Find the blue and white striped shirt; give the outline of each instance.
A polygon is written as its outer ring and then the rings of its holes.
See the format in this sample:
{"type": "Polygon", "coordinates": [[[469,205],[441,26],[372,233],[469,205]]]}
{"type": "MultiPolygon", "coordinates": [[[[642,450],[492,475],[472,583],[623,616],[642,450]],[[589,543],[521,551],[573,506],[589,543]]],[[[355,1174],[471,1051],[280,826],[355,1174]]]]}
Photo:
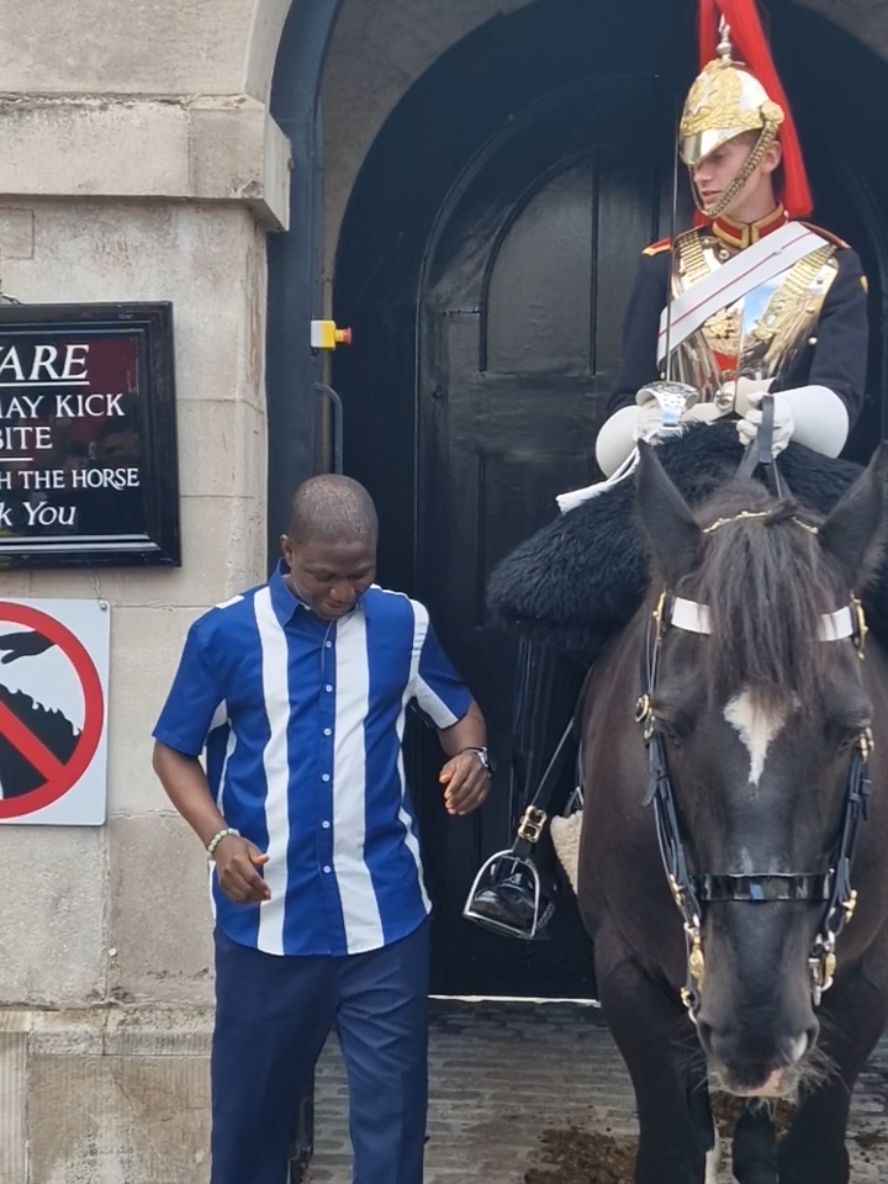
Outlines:
{"type": "Polygon", "coordinates": [[[301,604],[284,583],[282,565],[268,583],[209,611],[191,627],[174,683],[153,735],[180,753],[198,757],[205,748],[209,785],[227,822],[270,856],[263,873],[273,898],[258,905],[234,905],[211,879],[217,925],[234,941],[277,955],[343,955],[370,951],[409,935],[425,919],[431,906],[423,883],[417,827],[405,780],[402,749],[406,709],[412,699],[439,729],[454,725],[468,709],[472,698],[440,648],[425,607],[401,594],[371,587],[347,617],[326,623],[301,604]]]}

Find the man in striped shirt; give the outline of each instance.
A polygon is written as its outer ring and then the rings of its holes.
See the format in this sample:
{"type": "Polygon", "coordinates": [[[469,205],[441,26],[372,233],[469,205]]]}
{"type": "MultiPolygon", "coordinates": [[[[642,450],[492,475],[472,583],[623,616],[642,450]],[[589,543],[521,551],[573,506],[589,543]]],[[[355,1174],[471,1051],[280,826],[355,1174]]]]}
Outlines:
{"type": "Polygon", "coordinates": [[[378,521],[367,491],[346,477],[323,476],[305,483],[295,494],[288,534],[282,539],[283,561],[268,583],[211,610],[191,627],[174,684],[155,731],[155,769],[174,805],[194,829],[209,852],[216,930],[216,1018],[212,1055],[212,1184],[286,1184],[288,1147],[299,1099],[331,1027],[336,1026],[348,1073],[356,1184],[420,1184],[426,1126],[429,900],[424,887],[415,814],[406,786],[402,748],[406,712],[411,700],[437,729],[448,760],[441,773],[446,809],[457,816],[481,806],[489,783],[484,718],[440,648],[423,605],[373,585],[378,521]],[[197,758],[206,750],[206,772],[197,758]]]}

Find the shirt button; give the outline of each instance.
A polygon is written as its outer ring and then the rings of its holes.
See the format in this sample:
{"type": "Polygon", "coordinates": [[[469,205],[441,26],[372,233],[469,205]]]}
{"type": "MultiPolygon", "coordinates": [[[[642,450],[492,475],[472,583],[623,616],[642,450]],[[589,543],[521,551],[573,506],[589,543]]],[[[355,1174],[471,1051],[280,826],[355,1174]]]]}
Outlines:
{"type": "Polygon", "coordinates": [[[329,865],[325,865],[322,871],[326,874],[330,874],[332,870],[330,866],[329,865]]]}
{"type": "Polygon", "coordinates": [[[330,781],[330,775],[325,773],[322,777],[323,782],[325,782],[325,783],[330,781]]]}
{"type": "Polygon", "coordinates": [[[329,640],[325,643],[325,647],[328,649],[332,648],[333,643],[329,640]]]}
{"type": "Polygon", "coordinates": [[[332,693],[333,689],[333,687],[330,683],[325,686],[325,691],[328,693],[332,693]]]}
{"type": "Polygon", "coordinates": [[[322,828],[325,829],[329,829],[331,825],[331,824],[328,820],[324,820],[322,823],[322,828]]]}
{"type": "Polygon", "coordinates": [[[332,729],[328,727],[329,728],[325,728],[323,734],[328,737],[332,735],[332,729]]]}

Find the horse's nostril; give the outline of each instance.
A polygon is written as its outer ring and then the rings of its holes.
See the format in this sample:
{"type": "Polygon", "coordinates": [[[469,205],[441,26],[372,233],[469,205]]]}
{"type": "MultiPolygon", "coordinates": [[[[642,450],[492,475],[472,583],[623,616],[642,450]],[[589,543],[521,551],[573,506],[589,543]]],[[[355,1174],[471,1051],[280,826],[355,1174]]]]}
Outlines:
{"type": "Polygon", "coordinates": [[[817,1038],[818,1030],[816,1025],[794,1038],[789,1038],[783,1042],[782,1051],[785,1064],[788,1067],[798,1064],[813,1046],[817,1038]]]}
{"type": "Polygon", "coordinates": [[[796,1040],[790,1050],[791,1059],[789,1064],[796,1064],[801,1060],[807,1050],[808,1044],[808,1039],[807,1034],[804,1034],[796,1040]]]}

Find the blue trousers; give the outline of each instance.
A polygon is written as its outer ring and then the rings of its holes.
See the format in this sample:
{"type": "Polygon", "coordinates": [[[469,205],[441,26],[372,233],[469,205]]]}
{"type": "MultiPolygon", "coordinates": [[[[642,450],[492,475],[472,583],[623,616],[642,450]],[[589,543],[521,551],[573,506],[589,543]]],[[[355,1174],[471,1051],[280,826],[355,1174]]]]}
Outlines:
{"type": "Polygon", "coordinates": [[[295,1129],[298,1102],[331,1029],[335,1026],[345,1062],[349,1090],[350,1134],[354,1149],[354,1184],[422,1184],[427,1105],[427,1004],[430,958],[430,924],[428,920],[407,938],[372,952],[342,957],[278,957],[236,944],[216,929],[216,1019],[212,1050],[212,1184],[288,1184],[288,1148],[295,1129]]]}

